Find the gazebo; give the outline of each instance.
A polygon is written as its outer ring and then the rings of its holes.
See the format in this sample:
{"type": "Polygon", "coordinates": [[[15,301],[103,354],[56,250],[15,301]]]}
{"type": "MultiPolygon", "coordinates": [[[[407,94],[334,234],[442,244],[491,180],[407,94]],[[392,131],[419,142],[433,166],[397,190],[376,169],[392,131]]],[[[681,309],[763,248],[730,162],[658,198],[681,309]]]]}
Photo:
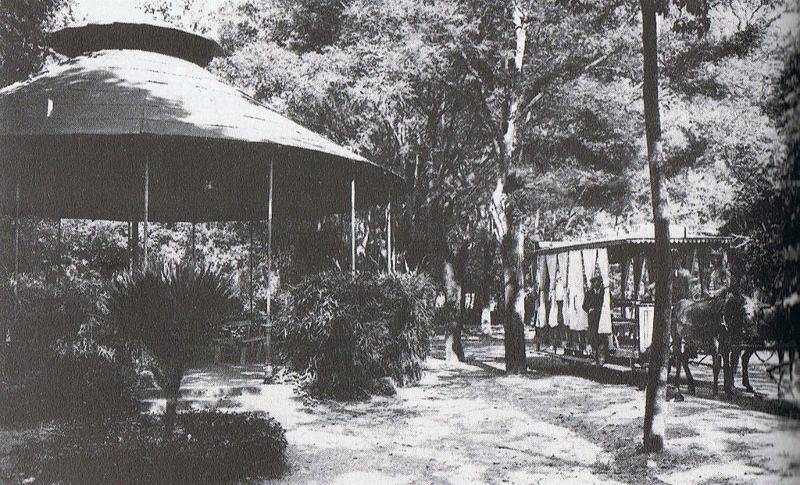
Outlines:
{"type": "MultiPolygon", "coordinates": [[[[271,260],[272,218],[307,218],[350,211],[352,269],[355,269],[355,210],[383,203],[387,205],[402,183],[402,177],[305,128],[215,78],[204,66],[223,51],[215,41],[168,25],[117,22],[66,28],[50,34],[50,48],[68,58],[48,66],[34,78],[0,89],[0,211],[16,218],[24,217],[102,219],[144,223],[144,237],[146,242],[149,222],[251,221],[268,220],[268,256],[271,260]]],[[[387,254],[393,254],[389,236],[387,254]]]]}

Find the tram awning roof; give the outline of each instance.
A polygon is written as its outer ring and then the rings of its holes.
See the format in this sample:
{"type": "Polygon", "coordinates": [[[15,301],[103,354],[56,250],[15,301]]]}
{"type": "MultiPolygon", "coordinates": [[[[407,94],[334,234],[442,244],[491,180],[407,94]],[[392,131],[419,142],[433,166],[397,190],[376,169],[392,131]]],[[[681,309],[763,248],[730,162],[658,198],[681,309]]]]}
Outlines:
{"type": "MultiPolygon", "coordinates": [[[[568,242],[552,241],[543,241],[539,243],[540,248],[533,253],[537,255],[553,254],[572,250],[595,249],[605,248],[636,249],[654,245],[654,238],[641,236],[624,236],[620,237],[568,242]]],[[[723,247],[730,244],[731,238],[714,235],[678,235],[671,231],[670,244],[674,246],[700,246],[723,247]]]]}

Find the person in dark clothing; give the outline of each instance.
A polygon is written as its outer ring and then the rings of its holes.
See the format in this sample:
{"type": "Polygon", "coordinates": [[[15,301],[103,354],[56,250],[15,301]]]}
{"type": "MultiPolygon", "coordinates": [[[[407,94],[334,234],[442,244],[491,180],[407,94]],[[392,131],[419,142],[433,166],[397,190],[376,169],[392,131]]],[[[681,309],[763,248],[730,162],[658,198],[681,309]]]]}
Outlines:
{"type": "Polygon", "coordinates": [[[587,312],[588,316],[588,326],[589,340],[593,350],[594,356],[595,364],[602,365],[605,359],[605,348],[607,348],[607,342],[599,333],[599,323],[604,300],[604,287],[602,277],[598,276],[594,276],[590,281],[590,288],[585,292],[583,304],[583,310],[587,312]],[[600,351],[600,347],[604,347],[604,351],[600,351]]]}

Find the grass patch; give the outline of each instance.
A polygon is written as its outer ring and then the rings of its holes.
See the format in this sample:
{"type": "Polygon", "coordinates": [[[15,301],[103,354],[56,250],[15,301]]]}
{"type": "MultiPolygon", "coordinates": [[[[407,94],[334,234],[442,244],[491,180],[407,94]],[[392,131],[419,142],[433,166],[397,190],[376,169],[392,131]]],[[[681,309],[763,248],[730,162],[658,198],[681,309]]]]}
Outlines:
{"type": "Polygon", "coordinates": [[[686,438],[690,437],[699,436],[699,434],[696,429],[688,426],[674,425],[676,426],[671,426],[666,429],[665,437],[667,440],[681,438],[686,438]]]}

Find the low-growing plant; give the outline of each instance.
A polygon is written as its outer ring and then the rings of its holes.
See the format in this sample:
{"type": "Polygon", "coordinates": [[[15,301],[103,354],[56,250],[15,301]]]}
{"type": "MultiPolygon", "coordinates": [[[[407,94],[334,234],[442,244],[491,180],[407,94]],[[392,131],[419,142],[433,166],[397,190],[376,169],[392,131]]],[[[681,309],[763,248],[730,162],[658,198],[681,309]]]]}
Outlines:
{"type": "Polygon", "coordinates": [[[376,379],[389,376],[401,385],[417,382],[420,377],[420,365],[429,352],[435,288],[425,275],[414,273],[394,275],[371,275],[363,274],[323,273],[308,278],[280,293],[273,333],[274,348],[277,359],[298,373],[309,373],[314,376],[309,390],[315,395],[346,399],[364,397],[370,393],[376,379]]]}
{"type": "Polygon", "coordinates": [[[285,450],[287,445],[284,430],[278,422],[262,413],[223,413],[212,411],[201,411],[180,414],[173,435],[166,439],[163,435],[161,421],[150,414],[124,419],[110,418],[99,421],[76,420],[59,423],[43,437],[12,449],[11,455],[17,476],[40,483],[86,484],[210,484],[235,483],[260,478],[276,478],[286,470],[285,450]]]}
{"type": "Polygon", "coordinates": [[[0,321],[7,324],[2,340],[2,371],[0,375],[0,422],[9,426],[75,416],[94,417],[138,412],[139,406],[134,394],[132,370],[127,368],[106,349],[97,344],[91,335],[97,307],[97,289],[72,280],[65,280],[56,285],[29,278],[20,278],[16,296],[10,283],[0,285],[0,321]]]}
{"type": "Polygon", "coordinates": [[[48,367],[24,374],[19,374],[3,383],[0,392],[0,422],[7,426],[76,417],[95,418],[107,416],[125,416],[139,413],[140,407],[136,394],[131,370],[119,363],[101,355],[89,353],[81,354],[69,353],[50,360],[48,367]]]}

